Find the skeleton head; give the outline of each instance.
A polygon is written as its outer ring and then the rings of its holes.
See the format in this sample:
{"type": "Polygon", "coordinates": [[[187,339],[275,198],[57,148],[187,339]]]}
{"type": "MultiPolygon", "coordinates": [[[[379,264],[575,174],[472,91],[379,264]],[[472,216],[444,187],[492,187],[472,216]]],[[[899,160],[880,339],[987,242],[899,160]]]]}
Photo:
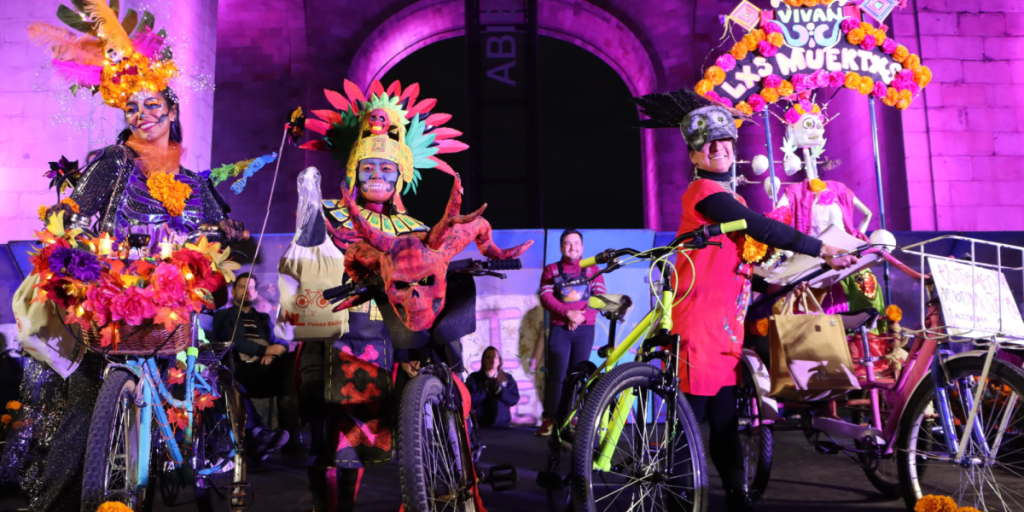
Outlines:
{"type": "Polygon", "coordinates": [[[374,109],[370,114],[368,121],[370,133],[376,135],[382,135],[387,134],[390,128],[391,121],[388,112],[383,109],[374,109]]]}
{"type": "Polygon", "coordinates": [[[117,48],[113,46],[109,46],[111,47],[107,47],[105,53],[107,58],[112,64],[116,64],[120,62],[124,57],[123,53],[117,48]]]}
{"type": "MultiPolygon", "coordinates": [[[[400,320],[412,331],[423,331],[431,328],[445,305],[445,295],[447,288],[446,274],[451,259],[475,240],[482,255],[492,259],[505,259],[517,257],[532,245],[532,241],[506,250],[499,249],[491,240],[491,228],[488,222],[480,216],[487,205],[468,215],[459,215],[461,204],[461,182],[457,175],[444,218],[427,233],[412,233],[396,236],[390,235],[372,226],[358,214],[352,216],[356,229],[363,239],[351,247],[346,255],[346,270],[353,279],[360,280],[372,273],[379,273],[384,280],[386,293],[400,320]]],[[[350,211],[360,211],[348,192],[343,190],[343,196],[350,211]]]]}
{"type": "Polygon", "coordinates": [[[791,124],[787,124],[787,137],[794,142],[796,147],[802,148],[813,147],[820,147],[825,144],[824,133],[825,131],[821,113],[816,113],[808,112],[803,114],[798,118],[796,123],[791,124]]]}
{"type": "Polygon", "coordinates": [[[695,109],[687,114],[680,125],[681,131],[690,151],[701,151],[704,145],[714,140],[727,139],[736,140],[738,135],[732,113],[720,106],[713,105],[695,109]]]}

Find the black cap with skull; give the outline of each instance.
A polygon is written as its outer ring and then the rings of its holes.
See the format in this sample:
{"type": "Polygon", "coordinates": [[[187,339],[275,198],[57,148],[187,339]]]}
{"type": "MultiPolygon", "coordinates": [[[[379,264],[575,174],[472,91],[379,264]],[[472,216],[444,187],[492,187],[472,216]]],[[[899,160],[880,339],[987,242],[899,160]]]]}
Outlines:
{"type": "Polygon", "coordinates": [[[632,99],[641,107],[643,114],[650,118],[640,122],[641,127],[652,128],[679,127],[690,151],[701,151],[704,145],[713,140],[729,139],[734,142],[739,138],[735,119],[742,118],[742,114],[704,98],[687,89],[681,89],[670,93],[655,93],[632,99]]]}

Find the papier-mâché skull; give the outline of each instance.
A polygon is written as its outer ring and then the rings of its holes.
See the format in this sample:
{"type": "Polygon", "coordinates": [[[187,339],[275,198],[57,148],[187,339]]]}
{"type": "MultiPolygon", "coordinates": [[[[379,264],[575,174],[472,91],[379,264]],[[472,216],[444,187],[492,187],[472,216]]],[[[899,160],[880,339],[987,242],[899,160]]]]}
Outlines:
{"type": "Polygon", "coordinates": [[[817,147],[823,146],[825,143],[824,135],[825,131],[822,115],[809,112],[801,115],[796,124],[787,124],[787,138],[793,141],[798,148],[817,147]]]}

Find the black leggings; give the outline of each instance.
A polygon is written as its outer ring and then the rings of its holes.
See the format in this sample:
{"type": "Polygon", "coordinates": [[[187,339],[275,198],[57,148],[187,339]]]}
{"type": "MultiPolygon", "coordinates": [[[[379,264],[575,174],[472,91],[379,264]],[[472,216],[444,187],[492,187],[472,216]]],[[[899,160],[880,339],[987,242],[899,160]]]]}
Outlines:
{"type": "Polygon", "coordinates": [[[687,394],[686,397],[699,423],[707,417],[710,431],[710,457],[723,482],[723,486],[726,490],[739,488],[743,485],[744,477],[743,454],[740,444],[735,386],[724,386],[715,396],[698,396],[687,394]]]}

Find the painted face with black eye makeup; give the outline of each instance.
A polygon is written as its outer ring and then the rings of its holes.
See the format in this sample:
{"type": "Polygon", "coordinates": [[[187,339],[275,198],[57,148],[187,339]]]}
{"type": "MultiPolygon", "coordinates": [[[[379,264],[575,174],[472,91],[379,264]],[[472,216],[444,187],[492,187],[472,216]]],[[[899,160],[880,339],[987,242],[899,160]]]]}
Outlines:
{"type": "Polygon", "coordinates": [[[177,109],[169,106],[162,94],[152,91],[144,90],[135,94],[127,103],[125,109],[125,119],[135,137],[149,141],[165,141],[169,139],[171,123],[177,119],[177,109]]]}

